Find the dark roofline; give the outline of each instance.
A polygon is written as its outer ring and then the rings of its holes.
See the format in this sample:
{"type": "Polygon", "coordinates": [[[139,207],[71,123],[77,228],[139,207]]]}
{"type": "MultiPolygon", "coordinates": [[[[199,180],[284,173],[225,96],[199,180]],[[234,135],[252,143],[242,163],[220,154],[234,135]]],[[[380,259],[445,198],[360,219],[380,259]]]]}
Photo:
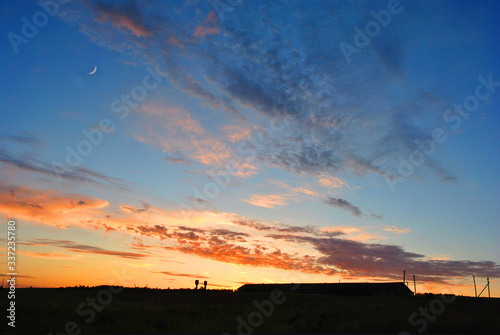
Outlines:
{"type": "Polygon", "coordinates": [[[344,285],[402,285],[400,284],[407,286],[402,282],[397,281],[399,282],[383,282],[379,283],[371,282],[355,282],[333,283],[281,283],[247,283],[241,286],[241,287],[249,285],[271,286],[274,285],[329,285],[333,286],[344,285]]]}
{"type": "Polygon", "coordinates": [[[240,292],[266,292],[278,289],[286,292],[309,293],[325,293],[343,295],[413,295],[413,293],[403,282],[386,282],[382,283],[276,283],[266,284],[262,283],[256,284],[246,284],[241,286],[237,291],[240,292]]]}

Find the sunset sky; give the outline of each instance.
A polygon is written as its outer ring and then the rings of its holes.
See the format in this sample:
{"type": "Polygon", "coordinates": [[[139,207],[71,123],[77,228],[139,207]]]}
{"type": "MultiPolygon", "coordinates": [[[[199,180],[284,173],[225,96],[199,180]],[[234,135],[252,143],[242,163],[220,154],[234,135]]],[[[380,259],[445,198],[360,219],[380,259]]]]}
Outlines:
{"type": "Polygon", "coordinates": [[[500,297],[500,112],[500,3],[496,1],[257,1],[253,0],[115,1],[48,1],[44,7],[36,2],[7,0],[1,3],[1,102],[0,155],[1,275],[7,271],[7,221],[16,221],[18,286],[49,287],[110,284],[167,288],[193,288],[195,279],[207,280],[210,288],[236,288],[245,283],[300,282],[388,282],[416,275],[417,291],[474,295],[473,273],[481,290],[490,275],[492,296],[500,297]]]}

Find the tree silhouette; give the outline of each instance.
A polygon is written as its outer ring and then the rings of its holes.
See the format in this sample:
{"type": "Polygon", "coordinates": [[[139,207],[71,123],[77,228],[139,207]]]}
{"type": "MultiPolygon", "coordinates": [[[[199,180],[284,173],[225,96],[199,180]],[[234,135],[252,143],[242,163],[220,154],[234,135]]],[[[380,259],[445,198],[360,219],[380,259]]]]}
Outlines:
{"type": "Polygon", "coordinates": [[[195,280],[196,290],[198,289],[199,280],[197,279],[195,280]]]}
{"type": "Polygon", "coordinates": [[[207,287],[207,282],[205,279],[204,284],[204,288],[206,291],[207,287]]]}

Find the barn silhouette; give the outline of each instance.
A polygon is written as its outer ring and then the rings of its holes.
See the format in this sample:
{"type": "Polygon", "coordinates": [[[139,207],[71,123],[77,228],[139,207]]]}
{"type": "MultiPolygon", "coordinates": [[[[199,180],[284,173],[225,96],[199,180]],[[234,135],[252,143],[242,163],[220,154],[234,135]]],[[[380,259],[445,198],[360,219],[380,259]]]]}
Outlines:
{"type": "Polygon", "coordinates": [[[413,296],[413,292],[402,282],[391,282],[387,283],[304,283],[296,284],[292,283],[286,284],[245,284],[236,290],[239,292],[270,292],[276,290],[280,290],[286,293],[326,294],[339,295],[370,296],[413,296]]]}

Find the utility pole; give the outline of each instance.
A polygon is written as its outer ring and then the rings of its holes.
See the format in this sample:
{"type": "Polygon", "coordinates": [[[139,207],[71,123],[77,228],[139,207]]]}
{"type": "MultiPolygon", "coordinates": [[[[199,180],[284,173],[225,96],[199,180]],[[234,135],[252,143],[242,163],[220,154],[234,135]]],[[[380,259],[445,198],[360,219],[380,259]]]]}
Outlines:
{"type": "Polygon", "coordinates": [[[403,283],[406,283],[406,279],[404,278],[406,278],[405,274],[406,276],[406,272],[404,269],[403,276],[403,283]]]}
{"type": "Polygon", "coordinates": [[[414,293],[416,296],[416,282],[415,275],[413,275],[414,287],[414,293]]]}
{"type": "Polygon", "coordinates": [[[479,293],[478,297],[480,297],[483,292],[484,292],[487,287],[488,289],[488,294],[490,298],[490,288],[489,283],[490,285],[489,281],[489,277],[487,277],[487,283],[486,285],[480,293],[479,293]]]}
{"type": "Polygon", "coordinates": [[[489,277],[487,277],[488,292],[488,296],[490,299],[490,286],[489,277]]]}
{"type": "Polygon", "coordinates": [[[477,299],[477,291],[476,287],[475,276],[473,275],[474,286],[475,292],[475,296],[477,299]]]}

